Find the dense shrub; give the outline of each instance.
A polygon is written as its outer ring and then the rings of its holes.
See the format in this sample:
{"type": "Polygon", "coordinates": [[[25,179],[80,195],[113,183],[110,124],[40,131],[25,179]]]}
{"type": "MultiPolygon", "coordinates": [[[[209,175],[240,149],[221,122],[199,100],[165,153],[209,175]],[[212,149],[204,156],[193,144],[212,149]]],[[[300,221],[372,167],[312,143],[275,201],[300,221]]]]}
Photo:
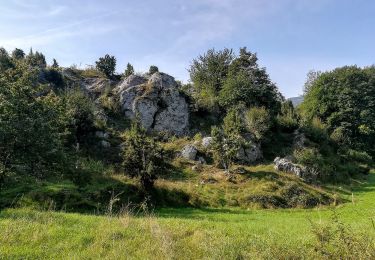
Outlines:
{"type": "Polygon", "coordinates": [[[156,141],[151,137],[147,136],[146,130],[141,126],[137,119],[132,124],[131,130],[124,135],[123,164],[125,171],[129,176],[139,178],[139,181],[143,189],[146,193],[149,193],[153,187],[155,181],[162,172],[164,167],[163,156],[163,151],[156,141]]]}
{"type": "Polygon", "coordinates": [[[151,65],[149,69],[149,75],[151,75],[157,72],[159,72],[159,70],[157,66],[153,65],[151,65]]]}
{"type": "Polygon", "coordinates": [[[259,108],[260,107],[253,107],[248,110],[246,114],[246,125],[248,130],[260,141],[269,130],[272,124],[270,115],[268,111],[263,107],[259,108]]]}

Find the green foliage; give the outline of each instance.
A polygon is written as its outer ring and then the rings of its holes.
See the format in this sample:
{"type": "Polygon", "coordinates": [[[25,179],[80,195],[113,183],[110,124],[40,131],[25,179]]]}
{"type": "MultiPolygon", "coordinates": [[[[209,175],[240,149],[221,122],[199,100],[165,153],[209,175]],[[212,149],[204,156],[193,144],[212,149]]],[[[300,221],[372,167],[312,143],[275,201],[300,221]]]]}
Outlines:
{"type": "Polygon", "coordinates": [[[191,65],[189,69],[190,78],[194,85],[195,91],[195,97],[199,105],[209,110],[214,111],[218,111],[218,97],[220,90],[221,90],[228,73],[229,67],[234,58],[233,51],[230,49],[225,48],[224,50],[220,51],[216,51],[213,49],[208,50],[206,53],[193,60],[191,65]]]}
{"type": "Polygon", "coordinates": [[[66,128],[65,132],[67,136],[67,140],[69,144],[75,145],[77,143],[86,143],[88,135],[95,130],[95,107],[93,102],[82,90],[78,89],[71,89],[73,90],[68,90],[62,95],[60,105],[63,112],[65,123],[66,121],[66,128]]]}
{"type": "Polygon", "coordinates": [[[13,68],[14,66],[14,65],[8,53],[4,48],[0,48],[0,73],[2,73],[9,69],[13,68]]]}
{"type": "Polygon", "coordinates": [[[162,172],[164,167],[163,156],[163,151],[161,148],[153,138],[148,136],[145,130],[136,119],[132,125],[131,130],[124,135],[123,164],[125,171],[129,176],[138,178],[143,189],[147,193],[149,193],[153,187],[155,181],[162,172]]]}
{"type": "Polygon", "coordinates": [[[301,114],[304,120],[310,120],[314,117],[320,118],[327,126],[328,133],[336,141],[340,144],[358,150],[364,150],[374,155],[375,138],[375,67],[359,68],[355,66],[347,66],[320,74],[312,82],[307,90],[304,101],[301,105],[301,114]]]}
{"type": "Polygon", "coordinates": [[[37,51],[36,50],[35,54],[31,48],[30,51],[28,55],[26,57],[26,63],[31,66],[33,67],[42,68],[40,69],[46,68],[47,65],[45,57],[43,54],[37,51]]]}
{"type": "Polygon", "coordinates": [[[246,47],[240,49],[240,55],[232,61],[229,67],[229,73],[221,90],[219,100],[220,105],[226,108],[231,107],[239,103],[243,103],[248,107],[256,106],[267,108],[271,113],[276,115],[279,111],[282,97],[275,84],[270,79],[265,68],[260,68],[257,62],[258,60],[256,55],[246,50],[246,47]]]}
{"type": "Polygon", "coordinates": [[[223,129],[225,134],[228,135],[234,134],[235,135],[240,135],[245,131],[244,118],[243,112],[244,108],[243,106],[238,106],[230,109],[227,114],[224,118],[223,121],[223,129]]]}
{"type": "Polygon", "coordinates": [[[0,75],[0,159],[3,170],[11,171],[15,170],[41,177],[45,175],[47,169],[54,168],[61,158],[62,154],[62,140],[59,131],[60,123],[58,119],[60,118],[58,109],[50,102],[51,95],[43,97],[38,97],[37,93],[38,89],[33,84],[37,75],[35,71],[27,69],[24,65],[0,75]]]}
{"type": "Polygon", "coordinates": [[[245,116],[247,129],[259,140],[263,139],[265,135],[269,130],[272,124],[270,115],[267,109],[263,107],[254,107],[252,108],[251,108],[247,111],[245,116]]]}
{"type": "Polygon", "coordinates": [[[286,101],[281,104],[281,112],[277,117],[277,123],[280,128],[284,131],[291,132],[298,128],[299,124],[298,120],[298,116],[294,109],[294,107],[291,101],[289,100],[290,101],[286,101]]]}
{"type": "Polygon", "coordinates": [[[15,48],[12,53],[12,58],[16,60],[23,60],[25,58],[25,54],[23,50],[21,49],[15,48]]]}
{"type": "Polygon", "coordinates": [[[126,78],[129,77],[129,76],[134,74],[134,67],[129,63],[127,63],[127,65],[126,69],[124,73],[124,77],[126,78]]]}
{"type": "Polygon", "coordinates": [[[157,72],[159,72],[159,70],[157,66],[153,65],[151,65],[149,69],[149,75],[151,75],[157,72]]]}
{"type": "Polygon", "coordinates": [[[211,136],[213,139],[211,148],[213,152],[213,157],[215,164],[219,167],[223,167],[227,173],[229,172],[238,152],[241,147],[243,139],[238,135],[234,133],[225,134],[219,127],[213,126],[211,132],[211,136]]]}
{"type": "Polygon", "coordinates": [[[49,68],[48,68],[44,70],[44,76],[46,80],[50,83],[52,83],[55,87],[60,88],[62,88],[64,85],[64,79],[62,75],[58,69],[53,67],[49,68]]]}
{"type": "Polygon", "coordinates": [[[99,58],[98,62],[97,60],[96,63],[96,69],[103,73],[109,78],[113,76],[115,71],[116,65],[116,58],[107,54],[103,57],[99,58]]]}

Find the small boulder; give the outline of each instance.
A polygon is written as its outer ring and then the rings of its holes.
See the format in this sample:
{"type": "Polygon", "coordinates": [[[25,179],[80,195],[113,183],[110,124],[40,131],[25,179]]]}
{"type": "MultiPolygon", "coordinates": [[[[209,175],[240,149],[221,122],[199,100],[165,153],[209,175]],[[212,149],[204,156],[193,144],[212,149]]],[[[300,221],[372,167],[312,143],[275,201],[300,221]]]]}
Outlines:
{"type": "Polygon", "coordinates": [[[200,157],[202,156],[198,157],[198,162],[203,165],[208,163],[206,161],[203,157],[200,157]]]}
{"type": "Polygon", "coordinates": [[[108,141],[102,140],[101,142],[100,140],[100,145],[105,148],[107,148],[111,147],[111,145],[108,141]]]}
{"type": "Polygon", "coordinates": [[[274,165],[275,170],[279,170],[279,171],[291,173],[301,178],[306,178],[308,174],[307,168],[293,163],[289,160],[290,159],[277,157],[274,160],[275,167],[274,165]]]}
{"type": "Polygon", "coordinates": [[[205,137],[202,139],[202,143],[201,143],[204,148],[208,148],[212,145],[213,139],[212,137],[205,137]]]}
{"type": "Polygon", "coordinates": [[[189,160],[195,160],[196,158],[197,152],[197,148],[193,145],[189,144],[187,145],[182,149],[181,153],[181,157],[182,157],[189,160]]]}

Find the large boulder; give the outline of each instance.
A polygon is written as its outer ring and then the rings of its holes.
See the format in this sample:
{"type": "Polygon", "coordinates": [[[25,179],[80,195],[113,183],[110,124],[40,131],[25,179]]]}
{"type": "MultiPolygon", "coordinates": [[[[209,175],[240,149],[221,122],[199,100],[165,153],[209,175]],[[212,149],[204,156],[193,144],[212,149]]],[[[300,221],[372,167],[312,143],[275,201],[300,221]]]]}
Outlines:
{"type": "Polygon", "coordinates": [[[166,132],[180,136],[187,133],[188,128],[189,116],[188,105],[184,97],[179,93],[177,84],[173,77],[163,73],[155,73],[149,77],[132,75],[125,79],[113,92],[118,94],[121,107],[126,117],[133,118],[138,115],[143,126],[148,130],[153,130],[161,132],[166,132]]]}
{"type": "Polygon", "coordinates": [[[188,144],[182,149],[181,153],[181,157],[182,157],[189,160],[195,160],[198,151],[196,147],[194,145],[188,144]]]}

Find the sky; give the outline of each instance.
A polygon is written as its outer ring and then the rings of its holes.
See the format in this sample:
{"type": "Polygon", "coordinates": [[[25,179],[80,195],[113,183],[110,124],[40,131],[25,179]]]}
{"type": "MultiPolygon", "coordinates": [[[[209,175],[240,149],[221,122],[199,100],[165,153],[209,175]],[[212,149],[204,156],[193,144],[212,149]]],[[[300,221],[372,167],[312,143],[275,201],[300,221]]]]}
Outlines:
{"type": "Polygon", "coordinates": [[[159,70],[167,73],[184,82],[188,82],[189,78],[188,68],[192,60],[209,49],[231,48],[238,53],[239,48],[246,46],[248,50],[257,53],[260,65],[267,68],[271,80],[275,82],[285,97],[291,97],[301,95],[307,72],[313,70],[327,71],[339,66],[350,65],[367,66],[375,63],[375,1],[371,0],[145,0],[68,0],[64,1],[50,0],[0,0],[0,45],[10,51],[17,47],[24,49],[27,54],[31,47],[44,53],[50,64],[55,57],[61,66],[76,65],[83,68],[95,64],[96,59],[108,53],[117,57],[117,72],[123,72],[128,62],[132,64],[137,72],[147,71],[150,65],[157,65],[159,70]]]}

